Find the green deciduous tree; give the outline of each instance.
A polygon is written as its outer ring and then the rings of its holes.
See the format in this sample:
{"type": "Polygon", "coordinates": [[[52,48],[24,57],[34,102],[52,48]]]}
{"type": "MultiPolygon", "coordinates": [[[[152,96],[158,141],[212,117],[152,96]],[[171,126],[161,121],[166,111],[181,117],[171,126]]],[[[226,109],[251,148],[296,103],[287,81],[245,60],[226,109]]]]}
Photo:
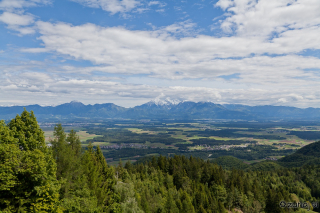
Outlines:
{"type": "Polygon", "coordinates": [[[13,119],[9,122],[8,126],[11,131],[13,132],[14,138],[18,139],[18,144],[20,149],[22,149],[26,151],[31,151],[35,149],[38,149],[42,151],[46,151],[47,149],[45,142],[45,139],[44,134],[42,130],[39,126],[37,122],[36,118],[32,110],[30,114],[28,111],[24,110],[20,116],[18,115],[13,119]]]}

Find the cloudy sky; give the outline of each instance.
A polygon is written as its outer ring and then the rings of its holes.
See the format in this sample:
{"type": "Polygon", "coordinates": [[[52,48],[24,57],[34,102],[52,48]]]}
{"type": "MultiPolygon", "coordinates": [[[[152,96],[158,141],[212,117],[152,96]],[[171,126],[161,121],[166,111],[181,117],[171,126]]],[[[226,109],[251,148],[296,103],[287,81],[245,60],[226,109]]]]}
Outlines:
{"type": "Polygon", "coordinates": [[[320,0],[164,0],[155,1],[145,0],[0,0],[0,105],[27,105],[31,104],[56,105],[74,100],[80,101],[86,104],[105,103],[114,103],[121,106],[130,107],[142,104],[158,97],[194,101],[209,101],[222,104],[277,105],[303,107],[320,107],[320,0]]]}

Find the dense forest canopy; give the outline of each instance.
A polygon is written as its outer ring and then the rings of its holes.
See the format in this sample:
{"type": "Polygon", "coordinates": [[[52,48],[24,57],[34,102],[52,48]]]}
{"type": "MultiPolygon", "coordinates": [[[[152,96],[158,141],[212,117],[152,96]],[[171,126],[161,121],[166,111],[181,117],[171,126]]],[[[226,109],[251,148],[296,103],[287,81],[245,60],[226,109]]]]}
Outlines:
{"type": "MultiPolygon", "coordinates": [[[[166,212],[184,213],[189,212],[211,213],[232,211],[278,213],[276,212],[292,212],[303,208],[283,208],[279,206],[280,201],[306,203],[310,209],[319,212],[319,208],[313,208],[312,204],[320,201],[320,166],[314,165],[306,165],[302,167],[285,168],[279,165],[276,166],[267,162],[250,167],[244,165],[232,158],[221,159],[214,162],[206,161],[198,158],[175,155],[171,157],[152,157],[133,164],[129,161],[124,164],[120,161],[117,167],[107,165],[105,158],[99,146],[93,147],[90,143],[85,149],[81,145],[80,139],[73,130],[66,134],[61,124],[57,124],[54,129],[54,137],[49,148],[45,143],[44,134],[38,124],[33,112],[29,113],[25,110],[7,124],[3,121],[0,122],[0,211],[5,212],[166,212]],[[222,167],[216,164],[221,162],[226,166],[222,167]],[[228,167],[230,161],[235,167],[228,167]]],[[[125,138],[127,133],[120,136],[125,138]]]]}

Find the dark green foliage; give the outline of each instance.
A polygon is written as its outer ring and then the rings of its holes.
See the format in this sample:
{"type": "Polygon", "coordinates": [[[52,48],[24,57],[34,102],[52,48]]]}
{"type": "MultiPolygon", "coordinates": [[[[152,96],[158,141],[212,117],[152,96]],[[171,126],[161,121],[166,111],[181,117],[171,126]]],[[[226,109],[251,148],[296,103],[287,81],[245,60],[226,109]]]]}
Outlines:
{"type": "Polygon", "coordinates": [[[284,157],[279,160],[278,161],[279,164],[286,167],[299,167],[305,165],[320,165],[320,141],[318,141],[303,147],[300,149],[295,153],[284,157]]]}
{"type": "Polygon", "coordinates": [[[320,157],[320,141],[316,142],[315,142],[308,145],[296,151],[298,152],[295,153],[299,154],[311,156],[316,157],[320,157]]]}
{"type": "Polygon", "coordinates": [[[127,164],[130,178],[135,186],[138,201],[141,209],[150,212],[224,212],[227,210],[238,209],[244,212],[287,212],[279,207],[279,203],[282,199],[288,202],[293,202],[296,195],[300,201],[315,201],[320,192],[320,182],[319,184],[320,171],[319,167],[309,167],[298,170],[289,170],[281,167],[273,162],[265,162],[265,164],[255,165],[253,170],[244,171],[236,169],[228,170],[223,170],[221,166],[193,157],[187,158],[183,156],[165,157],[162,156],[150,158],[142,164],[140,163],[131,165],[127,164]],[[304,173],[308,175],[301,175],[304,173]]]}
{"type": "Polygon", "coordinates": [[[263,161],[261,162],[256,163],[249,165],[251,166],[247,168],[247,170],[258,171],[271,171],[283,169],[284,168],[277,163],[272,161],[263,161]]]}
{"type": "MultiPolygon", "coordinates": [[[[139,149],[125,148],[121,148],[123,149],[115,150],[107,150],[103,152],[105,158],[113,158],[113,160],[118,160],[121,158],[130,158],[134,156],[143,156],[148,157],[149,154],[153,154],[166,156],[175,155],[185,155],[186,157],[193,156],[198,157],[204,159],[206,159],[211,152],[205,151],[200,151],[188,152],[180,150],[168,149],[155,148],[151,149],[139,149]]],[[[230,152],[220,152],[217,154],[226,155],[230,152]]]]}
{"type": "Polygon", "coordinates": [[[302,139],[309,140],[319,140],[320,138],[320,132],[318,131],[291,131],[287,134],[290,135],[295,135],[300,138],[302,139]]]}
{"type": "Polygon", "coordinates": [[[62,183],[60,192],[61,206],[66,212],[71,212],[75,211],[80,212],[102,212],[119,211],[120,207],[116,202],[116,195],[114,192],[114,187],[116,183],[113,168],[108,166],[102,153],[99,147],[95,150],[90,144],[85,152],[82,151],[80,140],[75,131],[71,130],[67,137],[60,123],[55,126],[54,136],[56,136],[52,142],[54,157],[57,163],[57,177],[62,183]]]}
{"type": "Polygon", "coordinates": [[[104,154],[105,158],[113,158],[113,160],[118,160],[121,158],[130,158],[134,156],[146,156],[150,154],[160,154],[164,156],[177,155],[184,155],[188,157],[192,156],[204,159],[207,159],[210,153],[210,158],[217,158],[223,156],[233,156],[240,159],[245,160],[256,160],[271,156],[276,156],[287,155],[293,153],[293,149],[279,150],[275,149],[273,146],[259,145],[256,146],[250,146],[242,148],[243,147],[235,148],[231,148],[228,150],[218,150],[210,151],[206,150],[202,151],[193,151],[191,152],[183,150],[166,149],[156,148],[137,149],[129,148],[124,148],[116,150],[104,150],[103,154],[104,154]]]}
{"type": "Polygon", "coordinates": [[[213,160],[210,162],[220,165],[225,169],[233,169],[231,168],[240,169],[245,169],[249,167],[249,165],[245,163],[241,160],[232,156],[222,156],[224,157],[220,157],[213,160]]]}

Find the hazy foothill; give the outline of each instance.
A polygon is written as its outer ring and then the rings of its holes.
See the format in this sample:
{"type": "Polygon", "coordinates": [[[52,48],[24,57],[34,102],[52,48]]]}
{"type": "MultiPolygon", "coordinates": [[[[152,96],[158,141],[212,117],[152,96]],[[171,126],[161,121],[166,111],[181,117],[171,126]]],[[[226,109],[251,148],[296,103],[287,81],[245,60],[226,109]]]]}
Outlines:
{"type": "Polygon", "coordinates": [[[269,105],[263,106],[255,106],[228,104],[216,104],[212,102],[173,101],[169,99],[159,99],[148,102],[144,104],[129,108],[122,107],[111,103],[88,105],[75,101],[55,106],[48,106],[32,105],[24,106],[0,107],[0,115],[2,119],[9,119],[19,113],[25,108],[37,112],[38,118],[43,122],[46,118],[48,121],[57,120],[84,119],[88,118],[103,119],[169,119],[183,120],[204,119],[220,119],[246,121],[318,121],[320,117],[320,108],[302,108],[282,106],[273,106],[269,105]]]}

